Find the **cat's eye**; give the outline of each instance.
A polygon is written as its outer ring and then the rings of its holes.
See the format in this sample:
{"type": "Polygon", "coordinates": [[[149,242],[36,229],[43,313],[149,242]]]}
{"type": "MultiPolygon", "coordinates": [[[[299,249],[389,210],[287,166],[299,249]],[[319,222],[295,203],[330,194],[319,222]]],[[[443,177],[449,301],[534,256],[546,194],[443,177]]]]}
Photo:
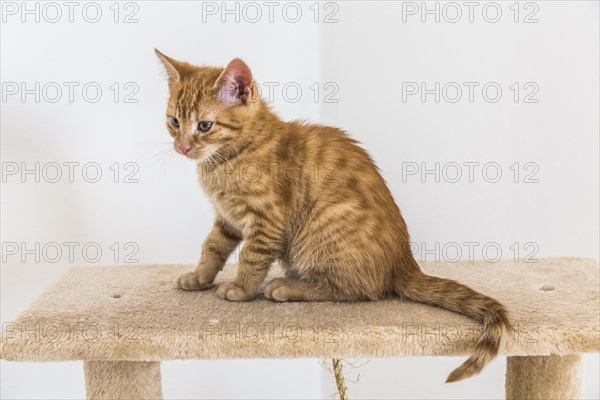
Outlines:
{"type": "Polygon", "coordinates": [[[173,116],[169,116],[169,122],[172,127],[176,128],[176,129],[180,127],[179,121],[173,116]]]}
{"type": "Polygon", "coordinates": [[[198,130],[202,132],[207,132],[212,128],[213,124],[213,122],[209,121],[200,121],[198,124],[198,130]]]}

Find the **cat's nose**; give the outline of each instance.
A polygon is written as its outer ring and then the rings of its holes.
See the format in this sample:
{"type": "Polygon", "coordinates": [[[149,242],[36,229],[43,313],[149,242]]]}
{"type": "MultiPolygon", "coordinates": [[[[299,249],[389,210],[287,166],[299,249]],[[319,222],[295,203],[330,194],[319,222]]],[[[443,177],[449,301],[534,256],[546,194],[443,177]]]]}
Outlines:
{"type": "Polygon", "coordinates": [[[178,147],[181,153],[185,155],[190,151],[191,147],[191,146],[180,145],[179,147],[178,147]]]}

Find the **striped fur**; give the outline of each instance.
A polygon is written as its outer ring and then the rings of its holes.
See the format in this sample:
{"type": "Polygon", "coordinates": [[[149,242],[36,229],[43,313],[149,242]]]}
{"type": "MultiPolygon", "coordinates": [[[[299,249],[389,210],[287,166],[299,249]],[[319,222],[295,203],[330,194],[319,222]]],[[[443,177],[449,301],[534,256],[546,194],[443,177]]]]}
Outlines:
{"type": "Polygon", "coordinates": [[[407,228],[399,209],[377,167],[367,152],[341,130],[332,127],[280,120],[259,97],[249,69],[240,59],[233,60],[226,68],[198,67],[171,59],[157,52],[167,71],[170,91],[167,119],[174,117],[179,121],[179,129],[167,123],[175,148],[191,147],[185,156],[197,161],[200,184],[215,206],[216,221],[204,244],[201,259],[196,270],[182,275],[177,283],[185,291],[209,288],[231,253],[242,240],[245,244],[240,253],[238,276],[235,280],[218,288],[217,296],[233,301],[246,301],[255,298],[271,264],[277,260],[285,267],[286,277],[273,280],[264,287],[264,295],[275,301],[344,301],[375,300],[394,296],[439,306],[469,316],[484,325],[483,333],[472,356],[449,376],[448,383],[477,374],[497,354],[502,333],[509,325],[507,312],[498,302],[456,282],[423,274],[411,253],[407,228]],[[198,122],[215,121],[209,133],[198,132],[198,122]]]}

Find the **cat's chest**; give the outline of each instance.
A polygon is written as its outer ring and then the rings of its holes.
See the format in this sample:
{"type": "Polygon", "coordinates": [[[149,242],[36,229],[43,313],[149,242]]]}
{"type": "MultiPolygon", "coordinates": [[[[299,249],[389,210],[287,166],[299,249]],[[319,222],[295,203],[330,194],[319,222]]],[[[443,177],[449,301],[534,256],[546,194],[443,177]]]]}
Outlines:
{"type": "Polygon", "coordinates": [[[221,195],[208,195],[220,216],[228,222],[232,226],[236,228],[243,233],[247,230],[250,220],[248,213],[248,204],[242,199],[237,196],[223,194],[221,195]]]}
{"type": "Polygon", "coordinates": [[[199,172],[199,178],[201,186],[215,207],[220,216],[226,220],[229,224],[244,233],[252,219],[251,213],[248,211],[252,209],[253,198],[242,185],[244,183],[236,180],[234,176],[227,176],[223,174],[203,174],[199,172]]]}

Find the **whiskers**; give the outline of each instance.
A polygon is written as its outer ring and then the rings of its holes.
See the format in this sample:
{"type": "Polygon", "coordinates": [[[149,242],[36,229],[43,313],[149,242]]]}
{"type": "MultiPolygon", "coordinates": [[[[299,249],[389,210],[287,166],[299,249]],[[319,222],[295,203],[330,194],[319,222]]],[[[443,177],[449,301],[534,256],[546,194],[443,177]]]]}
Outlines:
{"type": "Polygon", "coordinates": [[[173,160],[174,156],[178,155],[170,144],[169,147],[163,149],[158,152],[157,155],[158,162],[159,162],[161,167],[163,167],[169,162],[173,160]]]}
{"type": "Polygon", "coordinates": [[[208,168],[211,168],[206,171],[212,174],[217,172],[220,166],[227,165],[232,171],[233,169],[231,164],[219,151],[215,150],[211,147],[204,149],[205,154],[201,163],[208,168]]]}
{"type": "Polygon", "coordinates": [[[211,156],[215,156],[220,162],[227,164],[231,171],[233,171],[233,167],[228,159],[219,152],[218,151],[214,151],[211,156]]]}
{"type": "Polygon", "coordinates": [[[215,171],[218,165],[217,161],[213,158],[214,153],[212,154],[208,154],[203,162],[206,163],[208,163],[211,167],[213,172],[215,171]]]}
{"type": "Polygon", "coordinates": [[[177,154],[174,149],[172,141],[161,141],[157,141],[153,143],[148,143],[161,148],[158,152],[153,151],[152,157],[152,161],[158,163],[160,167],[164,167],[168,162],[172,161],[177,154]]]}

